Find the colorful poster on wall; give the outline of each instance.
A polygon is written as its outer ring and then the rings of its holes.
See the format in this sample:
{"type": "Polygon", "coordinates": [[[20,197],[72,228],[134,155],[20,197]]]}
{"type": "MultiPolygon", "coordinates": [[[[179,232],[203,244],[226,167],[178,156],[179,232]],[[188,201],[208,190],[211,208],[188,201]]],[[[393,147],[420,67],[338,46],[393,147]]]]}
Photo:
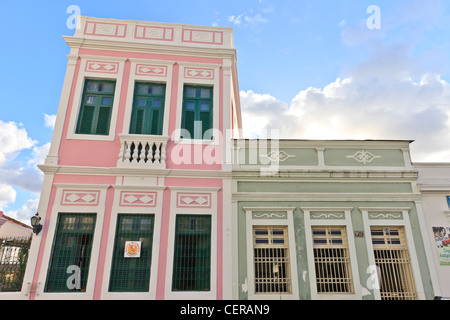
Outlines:
{"type": "Polygon", "coordinates": [[[447,198],[448,207],[450,208],[450,196],[445,197],[447,198]]]}
{"type": "Polygon", "coordinates": [[[433,233],[437,248],[439,263],[440,261],[440,265],[450,265],[450,227],[433,227],[433,233]]]}
{"type": "Polygon", "coordinates": [[[141,253],[141,241],[126,241],[125,244],[124,257],[127,258],[139,258],[141,253]]]}

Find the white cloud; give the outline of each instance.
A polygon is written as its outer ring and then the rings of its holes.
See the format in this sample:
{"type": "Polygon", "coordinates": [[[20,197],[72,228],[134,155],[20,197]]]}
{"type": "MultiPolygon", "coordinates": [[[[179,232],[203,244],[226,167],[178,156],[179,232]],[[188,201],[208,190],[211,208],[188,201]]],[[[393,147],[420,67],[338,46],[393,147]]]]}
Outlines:
{"type": "Polygon", "coordinates": [[[8,206],[12,204],[16,201],[17,189],[24,191],[29,191],[39,196],[43,180],[43,173],[37,168],[37,164],[43,163],[48,152],[50,144],[49,143],[39,146],[37,144],[38,142],[30,138],[23,125],[12,122],[4,123],[0,119],[0,206],[8,206]]]}
{"type": "Polygon", "coordinates": [[[5,215],[29,225],[30,223],[30,219],[37,211],[39,203],[39,199],[31,199],[26,202],[20,209],[12,211],[9,211],[5,212],[5,215]]]}
{"type": "Polygon", "coordinates": [[[383,11],[383,22],[381,30],[368,30],[365,19],[352,23],[344,20],[340,22],[342,43],[347,46],[349,57],[354,52],[356,57],[364,57],[362,61],[353,60],[354,65],[345,68],[341,77],[322,87],[299,90],[288,106],[272,96],[251,92],[241,92],[241,100],[243,112],[244,136],[252,137],[271,128],[279,129],[281,138],[304,139],[361,139],[416,140],[411,146],[413,161],[450,161],[450,83],[443,80],[440,75],[445,59],[430,59],[431,46],[426,52],[418,50],[421,39],[426,38],[426,32],[432,27],[436,27],[442,14],[439,10],[442,6],[442,0],[432,0],[436,7],[431,8],[417,0],[403,1],[391,11],[383,11]]]}
{"type": "MultiPolygon", "coordinates": [[[[232,15],[228,17],[228,21],[234,24],[235,26],[250,27],[258,30],[259,27],[264,24],[268,22],[268,19],[265,17],[260,13],[253,14],[253,9],[252,11],[251,9],[250,14],[245,13],[237,15],[232,15]]],[[[270,9],[263,10],[264,13],[269,13],[273,11],[273,9],[269,10],[270,9]]]]}
{"type": "Polygon", "coordinates": [[[2,208],[5,204],[10,203],[15,201],[17,193],[16,192],[11,186],[4,184],[0,184],[0,210],[2,210],[2,208]]]}
{"type": "Polygon", "coordinates": [[[32,159],[30,159],[28,163],[30,167],[35,167],[40,164],[44,164],[45,159],[48,154],[50,147],[50,143],[47,143],[41,146],[33,147],[32,154],[32,159]]]}
{"type": "Polygon", "coordinates": [[[45,126],[50,128],[54,129],[54,127],[56,119],[56,115],[52,115],[44,114],[44,118],[45,126]]]}
{"type": "Polygon", "coordinates": [[[14,122],[8,122],[6,123],[0,120],[0,166],[4,165],[8,159],[9,160],[17,155],[19,151],[33,147],[37,142],[28,137],[28,135],[25,129],[20,127],[22,126],[14,122]]]}
{"type": "Polygon", "coordinates": [[[407,77],[367,76],[339,79],[323,88],[310,88],[300,91],[292,101],[289,107],[275,98],[268,95],[256,94],[252,92],[241,92],[241,102],[243,109],[244,136],[253,138],[259,132],[265,133],[269,129],[280,129],[280,138],[313,139],[395,139],[416,140],[412,145],[413,161],[450,161],[450,149],[447,144],[450,139],[450,83],[444,82],[437,74],[424,74],[418,82],[407,77]]]}

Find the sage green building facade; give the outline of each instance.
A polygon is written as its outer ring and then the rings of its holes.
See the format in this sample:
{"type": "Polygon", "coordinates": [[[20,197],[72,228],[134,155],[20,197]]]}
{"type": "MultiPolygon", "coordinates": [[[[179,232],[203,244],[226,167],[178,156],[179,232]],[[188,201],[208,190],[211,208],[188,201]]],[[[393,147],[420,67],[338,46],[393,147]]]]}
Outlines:
{"type": "Polygon", "coordinates": [[[233,298],[241,300],[262,299],[353,299],[362,300],[397,299],[433,299],[438,289],[426,226],[420,200],[420,193],[416,184],[418,174],[411,164],[409,141],[234,140],[233,153],[232,221],[233,225],[233,298]]]}

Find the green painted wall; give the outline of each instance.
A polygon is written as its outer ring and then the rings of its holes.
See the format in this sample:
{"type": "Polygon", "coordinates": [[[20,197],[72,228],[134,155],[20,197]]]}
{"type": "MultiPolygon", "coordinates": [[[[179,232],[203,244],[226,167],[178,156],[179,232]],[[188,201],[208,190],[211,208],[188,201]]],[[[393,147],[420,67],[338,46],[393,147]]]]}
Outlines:
{"type": "MultiPolygon", "coordinates": [[[[307,255],[306,242],[311,240],[305,238],[305,225],[304,214],[300,207],[350,207],[354,209],[351,212],[351,222],[354,231],[364,230],[362,214],[358,207],[411,207],[409,217],[414,238],[414,242],[426,298],[427,299],[433,299],[433,290],[424,247],[420,230],[416,207],[414,202],[362,201],[334,201],[332,202],[321,201],[238,201],[238,215],[237,219],[238,223],[238,281],[239,299],[244,300],[248,298],[247,291],[243,290],[243,284],[247,284],[247,255],[246,232],[246,214],[243,207],[295,207],[294,216],[295,245],[296,249],[297,269],[299,293],[300,300],[307,300],[311,299],[311,285],[309,282],[309,272],[314,272],[314,270],[308,270],[308,259],[312,259],[307,255]]],[[[369,265],[368,249],[366,245],[366,239],[362,237],[360,238],[354,238],[356,250],[359,274],[360,280],[363,287],[367,287],[366,282],[370,275],[366,272],[369,265]]],[[[369,290],[370,295],[363,295],[363,300],[374,300],[373,291],[369,290]]],[[[262,184],[260,190],[265,189],[262,184]]]]}
{"type": "Polygon", "coordinates": [[[412,191],[411,183],[405,182],[334,182],[330,181],[326,182],[300,182],[278,181],[274,182],[248,181],[239,181],[237,185],[238,187],[238,192],[272,192],[301,193],[411,193],[412,191]]]}

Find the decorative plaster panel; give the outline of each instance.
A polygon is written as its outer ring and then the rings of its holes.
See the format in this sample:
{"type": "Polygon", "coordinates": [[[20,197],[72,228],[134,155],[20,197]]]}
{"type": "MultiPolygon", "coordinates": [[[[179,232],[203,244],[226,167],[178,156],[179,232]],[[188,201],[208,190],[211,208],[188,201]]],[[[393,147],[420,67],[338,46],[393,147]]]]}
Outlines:
{"type": "Polygon", "coordinates": [[[222,45],[223,43],[223,32],[212,31],[196,30],[188,29],[184,29],[183,32],[182,41],[185,42],[199,43],[212,44],[222,45]]]}
{"type": "Polygon", "coordinates": [[[88,22],[85,29],[85,34],[88,35],[106,36],[113,37],[122,37],[122,38],[126,36],[127,26],[128,25],[122,24],[114,24],[94,22],[88,22]]]}
{"type": "Polygon", "coordinates": [[[135,38],[138,39],[159,40],[166,41],[173,41],[174,28],[157,27],[143,26],[136,26],[135,33],[135,38]]]}
{"type": "Polygon", "coordinates": [[[148,65],[138,64],[136,67],[136,75],[152,76],[165,77],[167,76],[168,69],[167,66],[148,65]]]}
{"type": "Polygon", "coordinates": [[[157,202],[157,196],[156,192],[121,192],[120,197],[120,206],[145,207],[155,207],[157,202]]]}
{"type": "Polygon", "coordinates": [[[111,62],[91,61],[87,61],[86,66],[86,72],[108,73],[113,74],[117,74],[119,69],[119,63],[111,62]]]}
{"type": "Polygon", "coordinates": [[[211,208],[211,194],[209,193],[178,193],[177,196],[177,207],[202,208],[211,208]]]}
{"type": "Polygon", "coordinates": [[[64,190],[61,201],[61,205],[68,206],[68,205],[87,206],[98,206],[100,191],[85,191],[79,190],[81,191],[75,190],[77,191],[69,190],[64,190]]]}
{"type": "Polygon", "coordinates": [[[214,80],[215,75],[213,69],[197,68],[185,68],[185,78],[194,79],[214,80]]]}

